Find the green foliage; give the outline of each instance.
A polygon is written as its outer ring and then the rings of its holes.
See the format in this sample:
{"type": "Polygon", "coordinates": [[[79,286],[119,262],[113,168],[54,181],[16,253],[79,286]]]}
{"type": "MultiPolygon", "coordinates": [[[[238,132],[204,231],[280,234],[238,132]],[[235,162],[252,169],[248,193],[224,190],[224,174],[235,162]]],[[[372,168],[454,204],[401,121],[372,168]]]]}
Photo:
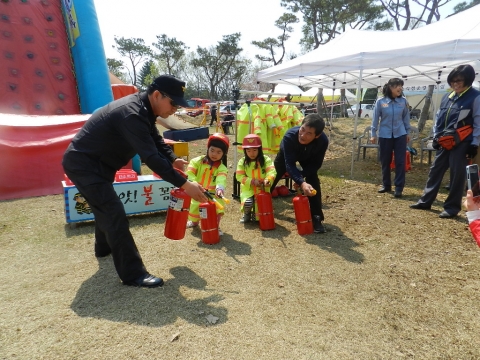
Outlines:
{"type": "MultiPolygon", "coordinates": [[[[281,0],[281,5],[294,13],[300,12],[303,16],[304,24],[302,28],[303,36],[301,42],[305,50],[311,50],[334,39],[337,35],[343,32],[348,28],[362,29],[363,28],[374,28],[376,22],[382,21],[382,6],[375,5],[374,0],[281,0]]],[[[383,27],[387,26],[384,23],[383,27]]]]}
{"type": "Polygon", "coordinates": [[[293,29],[290,25],[298,22],[298,18],[293,14],[288,13],[284,13],[280,18],[276,20],[275,25],[277,27],[283,32],[276,39],[270,37],[265,39],[261,41],[252,41],[251,43],[259,48],[259,49],[267,51],[269,55],[266,56],[262,55],[254,55],[257,59],[263,62],[272,62],[274,66],[282,62],[285,55],[285,43],[290,37],[289,33],[293,33],[293,29]],[[279,48],[281,51],[279,58],[275,59],[276,52],[276,48],[279,48]]]}
{"type": "Polygon", "coordinates": [[[167,70],[167,74],[178,76],[179,70],[179,66],[183,57],[185,56],[186,50],[190,48],[186,46],[184,42],[179,41],[175,38],[168,38],[166,34],[161,34],[163,35],[157,36],[157,43],[151,44],[158,49],[159,53],[154,55],[157,59],[161,60],[165,63],[167,70]]]}
{"type": "Polygon", "coordinates": [[[151,83],[152,83],[154,79],[160,75],[160,72],[158,67],[153,60],[147,60],[144,64],[140,70],[139,75],[139,89],[142,90],[146,90],[151,83]]]}
{"type": "Polygon", "coordinates": [[[210,99],[218,99],[217,86],[228,78],[236,75],[232,86],[241,81],[244,69],[242,68],[243,62],[240,58],[240,54],[243,49],[239,47],[239,43],[241,36],[240,32],[228,35],[224,35],[222,41],[219,41],[215,47],[206,48],[198,47],[196,55],[192,61],[192,66],[206,78],[209,86],[210,99]]]}
{"type": "Polygon", "coordinates": [[[107,64],[109,72],[111,73],[123,82],[128,84],[128,81],[126,75],[123,70],[125,67],[124,63],[120,60],[119,60],[112,58],[107,58],[107,64]]]}
{"type": "Polygon", "coordinates": [[[126,39],[123,37],[120,38],[116,37],[114,39],[117,46],[114,46],[121,55],[128,58],[132,67],[133,75],[127,67],[127,69],[133,85],[137,86],[137,70],[141,63],[147,60],[149,56],[151,56],[152,52],[150,48],[144,44],[144,40],[139,38],[132,38],[126,39]]]}
{"type": "Polygon", "coordinates": [[[371,104],[375,103],[378,93],[377,88],[367,88],[369,89],[365,89],[365,94],[364,94],[362,103],[371,104]]]}
{"type": "Polygon", "coordinates": [[[456,13],[457,13],[468,9],[476,5],[480,4],[480,0],[471,0],[469,4],[465,1],[460,3],[453,8],[455,14],[456,13]]]}

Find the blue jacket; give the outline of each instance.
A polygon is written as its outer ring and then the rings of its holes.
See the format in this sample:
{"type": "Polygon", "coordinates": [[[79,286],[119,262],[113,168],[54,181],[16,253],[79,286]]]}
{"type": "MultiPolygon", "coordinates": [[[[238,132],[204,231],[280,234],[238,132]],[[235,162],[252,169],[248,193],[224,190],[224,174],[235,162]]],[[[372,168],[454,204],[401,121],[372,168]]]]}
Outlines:
{"type": "Polygon", "coordinates": [[[474,145],[479,145],[480,139],[480,91],[470,87],[458,96],[454,91],[443,96],[440,107],[436,115],[434,130],[434,136],[447,129],[454,129],[469,125],[473,125],[473,134],[466,138],[465,141],[470,141],[474,145]]]}
{"type": "Polygon", "coordinates": [[[378,99],[375,106],[373,114],[371,136],[376,138],[378,130],[378,137],[385,138],[396,138],[408,134],[410,129],[410,115],[407,100],[403,97],[392,99],[388,97],[383,97],[378,99]]]}

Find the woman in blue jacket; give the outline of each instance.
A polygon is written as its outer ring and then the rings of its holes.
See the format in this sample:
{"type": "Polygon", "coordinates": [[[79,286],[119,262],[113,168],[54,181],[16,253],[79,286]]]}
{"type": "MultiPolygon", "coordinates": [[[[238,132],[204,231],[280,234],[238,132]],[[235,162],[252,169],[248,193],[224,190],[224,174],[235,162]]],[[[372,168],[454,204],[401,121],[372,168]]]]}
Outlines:
{"type": "Polygon", "coordinates": [[[377,143],[377,135],[380,148],[380,157],[382,172],[382,187],[378,190],[379,194],[392,191],[390,168],[393,152],[395,160],[395,177],[394,181],[395,189],[394,196],[398,198],[402,196],[403,189],[405,184],[405,174],[406,148],[409,140],[410,120],[410,115],[407,101],[403,96],[403,80],[398,78],[392,78],[383,87],[383,97],[377,100],[375,107],[372,121],[371,140],[372,143],[377,143]]]}

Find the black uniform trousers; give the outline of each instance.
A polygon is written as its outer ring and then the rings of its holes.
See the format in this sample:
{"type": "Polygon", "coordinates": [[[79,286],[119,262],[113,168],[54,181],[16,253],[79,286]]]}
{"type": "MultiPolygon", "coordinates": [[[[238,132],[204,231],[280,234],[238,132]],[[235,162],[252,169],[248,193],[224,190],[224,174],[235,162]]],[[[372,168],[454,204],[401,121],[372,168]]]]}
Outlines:
{"type": "MultiPolygon", "coordinates": [[[[316,195],[308,197],[310,207],[310,211],[313,218],[314,215],[319,215],[321,220],[324,221],[324,216],[322,208],[322,202],[320,180],[317,173],[313,174],[302,174],[305,178],[305,182],[311,185],[316,191],[316,195]]],[[[273,191],[280,180],[287,171],[285,161],[283,156],[279,159],[278,154],[275,160],[274,159],[274,164],[277,174],[272,184],[271,189],[273,191]]]]}
{"type": "Polygon", "coordinates": [[[85,175],[65,169],[67,175],[87,201],[90,206],[95,218],[95,255],[102,256],[111,252],[115,268],[121,280],[127,282],[132,281],[147,273],[147,272],[130,231],[129,224],[123,204],[114,190],[113,184],[107,181],[90,184],[85,175]]]}
{"type": "Polygon", "coordinates": [[[405,183],[406,173],[405,168],[407,140],[406,142],[407,135],[403,135],[396,138],[379,138],[380,157],[382,172],[382,183],[384,187],[389,188],[391,187],[391,172],[390,165],[392,158],[392,152],[394,153],[395,165],[395,174],[394,183],[396,191],[403,191],[405,183]]]}
{"type": "Polygon", "coordinates": [[[466,172],[466,167],[468,164],[468,160],[466,157],[466,152],[470,144],[470,141],[464,141],[455,148],[451,150],[446,150],[442,148],[436,152],[436,156],[430,169],[427,182],[422,196],[418,202],[431,206],[435,200],[442,183],[443,176],[450,167],[450,187],[449,194],[446,199],[443,206],[445,211],[451,215],[456,215],[461,211],[462,199],[465,190],[466,172]]]}

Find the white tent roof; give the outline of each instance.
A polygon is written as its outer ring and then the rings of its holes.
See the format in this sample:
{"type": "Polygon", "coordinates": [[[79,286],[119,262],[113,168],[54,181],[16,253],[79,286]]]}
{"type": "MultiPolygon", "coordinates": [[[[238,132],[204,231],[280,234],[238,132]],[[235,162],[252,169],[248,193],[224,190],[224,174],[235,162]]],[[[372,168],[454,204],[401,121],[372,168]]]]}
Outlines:
{"type": "MultiPolygon", "coordinates": [[[[440,21],[421,28],[407,31],[379,31],[349,30],[330,42],[300,57],[276,66],[260,71],[257,77],[258,81],[330,88],[354,88],[358,85],[361,70],[363,87],[379,87],[393,77],[403,78],[406,86],[418,86],[437,83],[444,84],[450,71],[459,64],[470,63],[478,70],[480,65],[480,4],[465,11],[440,21]]],[[[478,74],[476,79],[480,81],[478,74]]]]}
{"type": "Polygon", "coordinates": [[[260,95],[261,98],[266,98],[270,96],[272,98],[284,97],[288,94],[293,95],[298,95],[302,93],[302,91],[298,86],[289,84],[277,84],[275,87],[275,91],[272,93],[277,95],[271,95],[272,91],[260,95]]]}

